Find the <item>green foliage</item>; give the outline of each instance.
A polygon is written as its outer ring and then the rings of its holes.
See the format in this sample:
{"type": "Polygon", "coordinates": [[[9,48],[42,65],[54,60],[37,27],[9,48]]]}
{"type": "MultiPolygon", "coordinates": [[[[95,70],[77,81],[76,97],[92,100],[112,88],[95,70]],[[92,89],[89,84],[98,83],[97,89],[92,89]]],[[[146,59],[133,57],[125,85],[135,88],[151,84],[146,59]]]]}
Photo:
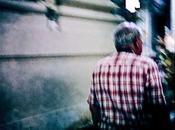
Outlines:
{"type": "Polygon", "coordinates": [[[175,81],[174,83],[175,75],[175,64],[174,60],[175,56],[175,53],[173,53],[167,50],[165,45],[167,44],[159,37],[158,38],[157,43],[158,41],[157,52],[157,56],[160,72],[161,70],[164,74],[162,78],[162,82],[163,86],[167,101],[171,107],[171,104],[172,106],[174,99],[175,101],[175,94],[174,96],[175,88],[175,81]]]}

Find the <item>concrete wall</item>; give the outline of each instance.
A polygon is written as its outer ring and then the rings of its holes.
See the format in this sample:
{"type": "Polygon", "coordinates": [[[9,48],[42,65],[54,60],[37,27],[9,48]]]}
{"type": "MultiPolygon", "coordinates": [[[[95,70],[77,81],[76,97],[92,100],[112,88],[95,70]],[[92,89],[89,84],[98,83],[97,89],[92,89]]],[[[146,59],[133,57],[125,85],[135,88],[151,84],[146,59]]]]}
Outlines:
{"type": "MultiPolygon", "coordinates": [[[[90,83],[90,78],[93,67],[97,61],[99,59],[115,50],[112,41],[112,33],[117,23],[112,22],[108,22],[101,20],[90,19],[64,16],[60,17],[60,23],[61,31],[51,31],[47,26],[47,21],[44,15],[38,14],[13,12],[11,11],[1,10],[0,15],[0,82],[0,130],[60,130],[68,128],[72,130],[87,124],[90,123],[89,118],[88,104],[86,102],[89,91],[90,83]],[[75,124],[79,121],[78,125],[75,124]]],[[[90,11],[91,15],[99,14],[101,13],[90,11]]]]}

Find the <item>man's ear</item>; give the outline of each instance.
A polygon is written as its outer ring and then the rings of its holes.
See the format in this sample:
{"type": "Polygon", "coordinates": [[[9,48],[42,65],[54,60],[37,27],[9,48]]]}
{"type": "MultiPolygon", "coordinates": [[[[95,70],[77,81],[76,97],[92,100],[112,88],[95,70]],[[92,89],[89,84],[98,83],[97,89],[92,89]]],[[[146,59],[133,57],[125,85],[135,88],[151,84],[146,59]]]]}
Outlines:
{"type": "Polygon", "coordinates": [[[141,39],[139,38],[135,38],[134,42],[133,43],[132,45],[131,43],[131,48],[134,53],[138,55],[141,55],[142,51],[142,44],[143,44],[141,39]]]}

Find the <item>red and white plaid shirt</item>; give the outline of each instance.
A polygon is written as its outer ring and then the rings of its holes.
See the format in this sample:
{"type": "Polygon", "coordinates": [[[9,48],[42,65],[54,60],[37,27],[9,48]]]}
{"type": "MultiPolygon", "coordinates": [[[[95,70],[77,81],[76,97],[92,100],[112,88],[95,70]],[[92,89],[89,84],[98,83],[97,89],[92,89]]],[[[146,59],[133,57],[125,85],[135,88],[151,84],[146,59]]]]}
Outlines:
{"type": "Polygon", "coordinates": [[[99,125],[101,129],[113,129],[109,124],[113,124],[121,126],[130,125],[134,125],[134,123],[143,123],[145,116],[143,112],[143,106],[145,99],[145,94],[146,88],[150,88],[151,92],[150,93],[150,99],[153,104],[160,104],[165,103],[165,100],[162,87],[160,78],[157,65],[152,59],[145,57],[136,55],[133,53],[121,52],[105,58],[99,61],[95,67],[92,75],[92,79],[90,93],[88,100],[89,105],[93,106],[97,105],[101,114],[101,120],[98,125],[99,125]]]}

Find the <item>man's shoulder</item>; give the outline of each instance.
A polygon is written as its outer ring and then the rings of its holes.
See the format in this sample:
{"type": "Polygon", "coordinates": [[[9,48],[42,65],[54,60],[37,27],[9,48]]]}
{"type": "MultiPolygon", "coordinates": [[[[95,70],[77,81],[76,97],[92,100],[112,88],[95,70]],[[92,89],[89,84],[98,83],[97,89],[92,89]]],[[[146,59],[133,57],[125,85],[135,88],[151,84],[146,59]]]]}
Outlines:
{"type": "MultiPolygon", "coordinates": [[[[129,64],[131,59],[131,61],[135,59],[136,59],[136,64],[140,65],[149,66],[157,66],[157,63],[151,58],[150,57],[141,55],[142,56],[134,55],[130,55],[132,56],[128,56],[127,59],[123,59],[125,60],[129,60],[128,61],[129,64]]],[[[116,60],[117,55],[115,52],[114,54],[107,56],[97,61],[97,64],[96,62],[95,68],[98,68],[104,66],[113,65],[115,60],[116,60]]]]}
{"type": "Polygon", "coordinates": [[[96,67],[101,66],[108,65],[113,61],[113,57],[114,56],[111,55],[107,56],[97,61],[96,66],[96,67]]]}
{"type": "Polygon", "coordinates": [[[146,64],[150,66],[151,65],[152,66],[153,65],[157,65],[157,63],[151,58],[147,56],[139,56],[138,58],[140,62],[143,62],[141,63],[146,64]]]}

